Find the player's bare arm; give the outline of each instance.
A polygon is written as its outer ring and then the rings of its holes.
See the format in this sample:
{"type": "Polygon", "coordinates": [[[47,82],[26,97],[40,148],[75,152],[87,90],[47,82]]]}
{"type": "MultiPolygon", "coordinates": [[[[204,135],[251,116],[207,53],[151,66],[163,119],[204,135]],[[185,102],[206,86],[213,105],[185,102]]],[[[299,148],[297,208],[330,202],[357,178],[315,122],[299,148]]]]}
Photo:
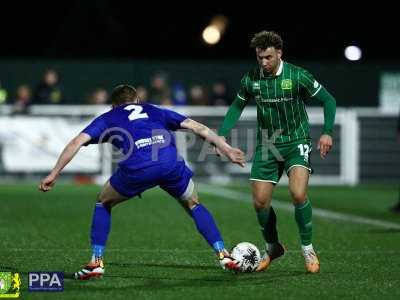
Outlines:
{"type": "Polygon", "coordinates": [[[234,163],[238,164],[244,168],[245,162],[244,153],[239,149],[231,147],[228,143],[226,143],[225,139],[219,136],[206,126],[198,122],[188,118],[181,123],[181,127],[193,131],[197,135],[203,138],[212,144],[216,146],[216,147],[221,153],[225,155],[234,163]]]}
{"type": "Polygon", "coordinates": [[[43,179],[39,185],[39,190],[46,192],[50,190],[54,185],[58,176],[62,170],[73,158],[79,150],[85,143],[89,142],[91,138],[88,134],[84,133],[80,133],[80,134],[71,140],[64,149],[60,155],[57,162],[55,166],[47,177],[43,179]]]}

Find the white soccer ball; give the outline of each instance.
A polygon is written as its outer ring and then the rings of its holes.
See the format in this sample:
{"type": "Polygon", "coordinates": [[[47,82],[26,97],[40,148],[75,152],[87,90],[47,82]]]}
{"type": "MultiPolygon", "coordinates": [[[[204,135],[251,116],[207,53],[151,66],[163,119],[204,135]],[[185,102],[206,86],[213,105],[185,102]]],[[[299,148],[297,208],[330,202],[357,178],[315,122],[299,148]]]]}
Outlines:
{"type": "Polygon", "coordinates": [[[261,257],[259,249],[253,244],[248,242],[241,242],[234,247],[231,252],[231,257],[239,262],[241,272],[251,272],[255,271],[259,264],[261,260],[261,257]]]}

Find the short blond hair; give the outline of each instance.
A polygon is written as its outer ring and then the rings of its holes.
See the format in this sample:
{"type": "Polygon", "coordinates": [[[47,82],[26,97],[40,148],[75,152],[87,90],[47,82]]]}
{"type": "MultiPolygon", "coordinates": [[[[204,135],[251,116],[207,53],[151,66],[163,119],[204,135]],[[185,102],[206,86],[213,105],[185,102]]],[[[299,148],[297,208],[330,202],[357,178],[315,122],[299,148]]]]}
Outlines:
{"type": "Polygon", "coordinates": [[[274,47],[276,49],[281,50],[283,47],[283,41],[279,34],[273,31],[262,31],[257,33],[256,33],[251,40],[250,45],[251,48],[255,48],[266,49],[270,47],[274,47]]]}

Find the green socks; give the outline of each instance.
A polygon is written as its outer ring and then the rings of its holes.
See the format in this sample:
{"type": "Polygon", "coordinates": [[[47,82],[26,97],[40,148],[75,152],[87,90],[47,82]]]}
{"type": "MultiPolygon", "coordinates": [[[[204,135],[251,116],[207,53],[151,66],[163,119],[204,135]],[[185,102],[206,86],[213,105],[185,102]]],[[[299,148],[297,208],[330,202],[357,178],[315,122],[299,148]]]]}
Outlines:
{"type": "MultiPolygon", "coordinates": [[[[311,244],[312,236],[312,209],[310,201],[306,199],[306,202],[300,205],[295,205],[295,219],[298,226],[300,235],[301,243],[304,246],[311,244]]],[[[273,244],[278,242],[278,235],[276,227],[276,215],[273,206],[269,208],[264,208],[256,211],[259,224],[260,224],[262,233],[265,240],[268,244],[273,244]]]]}
{"type": "Polygon", "coordinates": [[[295,219],[297,223],[299,230],[300,235],[301,243],[304,246],[309,245],[311,244],[312,234],[312,209],[310,201],[307,199],[303,204],[299,205],[295,205],[295,219]]]}
{"type": "Polygon", "coordinates": [[[256,210],[258,222],[259,222],[263,236],[265,240],[268,244],[272,244],[278,242],[278,235],[276,227],[276,215],[272,207],[272,206],[269,208],[263,208],[259,210],[256,210]]]}

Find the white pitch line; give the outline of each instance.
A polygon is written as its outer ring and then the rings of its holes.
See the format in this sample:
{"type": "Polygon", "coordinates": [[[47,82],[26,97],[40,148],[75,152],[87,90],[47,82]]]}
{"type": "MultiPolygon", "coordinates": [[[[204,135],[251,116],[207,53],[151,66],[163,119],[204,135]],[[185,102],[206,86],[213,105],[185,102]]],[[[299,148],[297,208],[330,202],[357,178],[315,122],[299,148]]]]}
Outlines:
{"type": "MultiPolygon", "coordinates": [[[[369,225],[389,229],[400,229],[400,224],[398,223],[368,218],[350,214],[340,213],[325,209],[317,208],[313,208],[313,216],[339,221],[343,221],[351,223],[369,225]]],[[[249,193],[234,191],[230,190],[230,189],[213,185],[200,183],[199,186],[199,191],[202,193],[209,194],[215,196],[219,196],[233,200],[243,202],[250,203],[251,201],[249,193]]],[[[293,205],[273,198],[273,206],[281,209],[287,211],[293,212],[293,205]]]]}

